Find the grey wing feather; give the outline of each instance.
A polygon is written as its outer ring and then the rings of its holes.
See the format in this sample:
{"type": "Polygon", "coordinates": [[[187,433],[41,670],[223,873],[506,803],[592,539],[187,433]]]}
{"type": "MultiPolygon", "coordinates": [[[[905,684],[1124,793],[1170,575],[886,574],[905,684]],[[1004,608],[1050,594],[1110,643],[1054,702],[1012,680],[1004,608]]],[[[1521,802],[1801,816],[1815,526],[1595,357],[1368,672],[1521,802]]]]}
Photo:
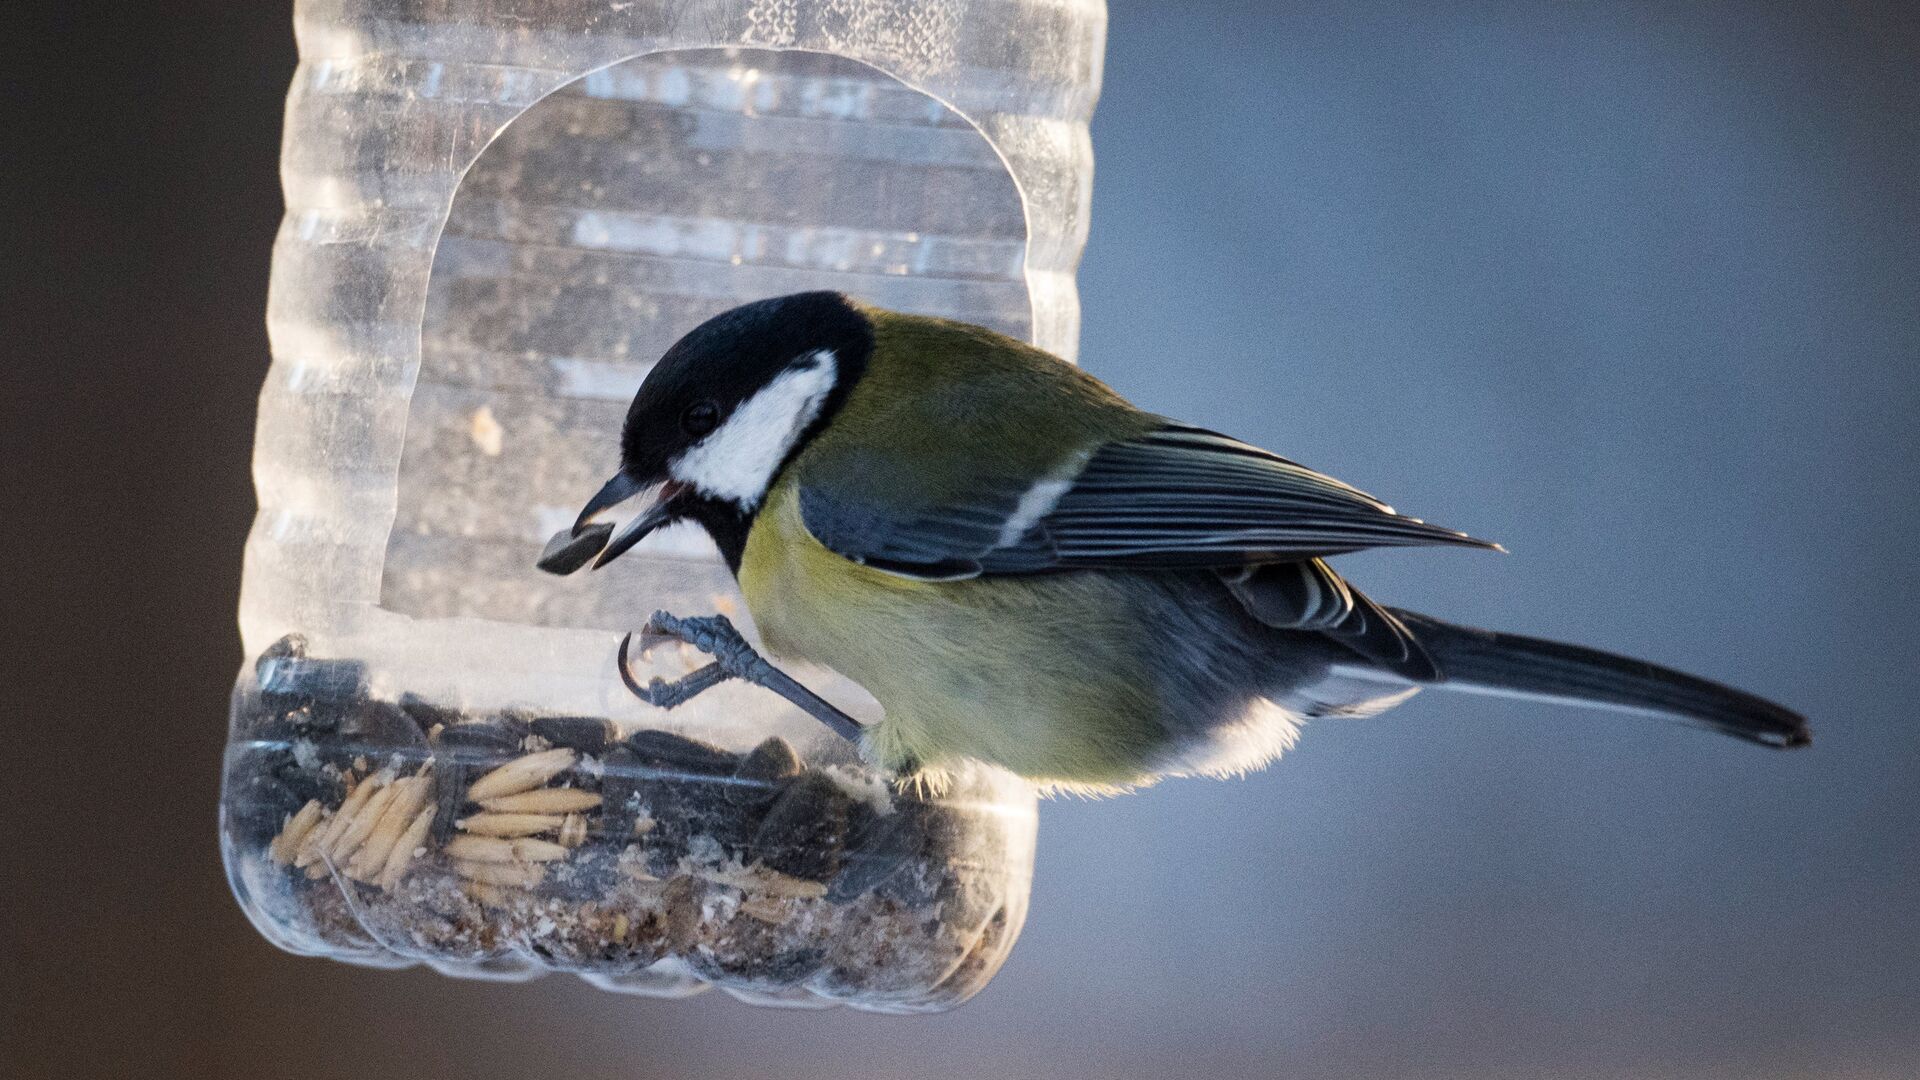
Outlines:
{"type": "Polygon", "coordinates": [[[1038,523],[1038,540],[1050,543],[1060,565],[1102,567],[1222,567],[1312,558],[1374,547],[1440,544],[1491,547],[1488,543],[1402,515],[1368,494],[1282,457],[1204,429],[1171,425],[1138,438],[1109,444],[1098,450],[1052,510],[1038,523]]]}
{"type": "Polygon", "coordinates": [[[1268,564],[1220,572],[1230,591],[1252,615],[1271,627],[1321,632],[1384,670],[1419,684],[1439,681],[1443,675],[1423,645],[1401,619],[1348,584],[1322,560],[1314,559],[1296,562],[1268,564]]]}
{"type": "Polygon", "coordinates": [[[1339,625],[1353,613],[1355,606],[1354,593],[1344,580],[1322,561],[1317,559],[1297,562],[1267,564],[1220,571],[1220,575],[1248,611],[1267,625],[1286,629],[1327,630],[1339,625]]]}
{"type": "Polygon", "coordinates": [[[867,505],[832,491],[802,484],[799,506],[808,528],[824,545],[849,559],[910,576],[948,578],[981,573],[1030,573],[1079,568],[1228,568],[1307,559],[1373,547],[1436,544],[1493,547],[1497,546],[1402,515],[1365,493],[1272,453],[1203,429],[1170,423],[1145,435],[1105,444],[1064,464],[1056,476],[1011,478],[1002,486],[985,485],[963,500],[904,514],[867,505]]]}
{"type": "MultiPolygon", "coordinates": [[[[824,547],[852,561],[907,577],[926,580],[950,580],[976,576],[983,572],[981,558],[993,548],[1006,516],[1017,502],[1017,496],[1006,500],[1004,512],[992,495],[978,496],[966,503],[906,517],[833,488],[802,483],[798,490],[799,508],[806,528],[824,547]]],[[[1045,565],[1035,565],[1033,571],[1045,570],[1045,565]]]]}

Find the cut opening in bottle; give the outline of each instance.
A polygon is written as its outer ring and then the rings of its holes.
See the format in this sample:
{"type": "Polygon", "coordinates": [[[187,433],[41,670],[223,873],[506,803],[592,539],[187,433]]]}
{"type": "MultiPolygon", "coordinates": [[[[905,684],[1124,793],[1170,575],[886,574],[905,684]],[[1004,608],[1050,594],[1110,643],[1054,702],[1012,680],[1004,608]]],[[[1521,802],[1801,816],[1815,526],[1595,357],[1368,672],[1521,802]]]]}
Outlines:
{"type": "MultiPolygon", "coordinates": [[[[652,362],[693,325],[739,303],[809,289],[836,289],[887,308],[966,319],[1026,339],[1033,331],[1024,200],[1001,154],[963,115],[871,66],[844,57],[796,50],[697,49],[651,53],[599,69],[541,97],[498,133],[461,176],[433,252],[377,603],[308,634],[282,636],[243,671],[235,694],[222,832],[231,881],[256,925],[282,948],[380,966],[426,963],[450,974],[493,979],[572,971],[607,989],[676,997],[716,984],[749,1001],[911,1011],[949,1007],[973,993],[1000,967],[1024,919],[1035,837],[1032,792],[1010,777],[981,769],[934,798],[864,766],[854,749],[766,692],[730,684],[667,713],[628,696],[613,667],[617,637],[657,609],[747,617],[726,567],[700,533],[669,529],[598,574],[556,578],[532,566],[544,543],[614,469],[624,408],[652,362]]],[[[706,658],[662,648],[633,674],[674,678],[706,658]]],[[[857,687],[810,672],[809,684],[856,709],[857,687]]]]}
{"type": "Polygon", "coordinates": [[[960,114],[863,62],[806,51],[711,49],[649,54],[591,73],[541,100],[499,134],[464,175],[435,254],[382,587],[382,607],[426,618],[475,617],[535,626],[623,630],[667,596],[704,604],[733,585],[705,537],[687,526],[648,540],[614,572],[564,579],[528,573],[529,555],[565,524],[617,464],[617,436],[627,403],[652,363],[679,337],[709,317],[741,303],[809,289],[836,289],[883,307],[965,319],[1026,339],[1032,324],[1024,267],[1026,228],[1020,193],[994,147],[960,114]]]}

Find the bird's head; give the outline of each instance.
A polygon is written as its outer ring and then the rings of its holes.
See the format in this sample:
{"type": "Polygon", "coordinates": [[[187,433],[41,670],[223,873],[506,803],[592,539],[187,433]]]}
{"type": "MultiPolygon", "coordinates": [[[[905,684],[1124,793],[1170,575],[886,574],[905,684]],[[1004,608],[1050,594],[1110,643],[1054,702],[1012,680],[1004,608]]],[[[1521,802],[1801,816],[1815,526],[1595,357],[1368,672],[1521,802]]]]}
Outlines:
{"type": "Polygon", "coordinates": [[[698,326],[673,345],[647,375],[631,403],[622,432],[620,469],[584,507],[573,528],[576,535],[597,515],[642,493],[652,493],[652,502],[611,540],[594,564],[596,569],[625,552],[651,532],[676,520],[691,519],[704,526],[735,565],[746,528],[780,470],[837,409],[865,367],[874,345],[869,318],[839,293],[813,291],[760,301],[731,309],[698,326]]]}

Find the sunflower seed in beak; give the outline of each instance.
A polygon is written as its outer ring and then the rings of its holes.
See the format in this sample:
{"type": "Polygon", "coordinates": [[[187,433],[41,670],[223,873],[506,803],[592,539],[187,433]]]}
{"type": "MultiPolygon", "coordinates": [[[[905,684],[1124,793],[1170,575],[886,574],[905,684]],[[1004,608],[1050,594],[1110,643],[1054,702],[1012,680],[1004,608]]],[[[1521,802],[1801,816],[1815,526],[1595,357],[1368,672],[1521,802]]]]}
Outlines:
{"type": "Polygon", "coordinates": [[[546,545],[536,563],[538,569],[560,576],[568,575],[587,565],[605,548],[614,530],[613,523],[593,523],[583,526],[577,536],[570,527],[556,532],[546,545]]]}

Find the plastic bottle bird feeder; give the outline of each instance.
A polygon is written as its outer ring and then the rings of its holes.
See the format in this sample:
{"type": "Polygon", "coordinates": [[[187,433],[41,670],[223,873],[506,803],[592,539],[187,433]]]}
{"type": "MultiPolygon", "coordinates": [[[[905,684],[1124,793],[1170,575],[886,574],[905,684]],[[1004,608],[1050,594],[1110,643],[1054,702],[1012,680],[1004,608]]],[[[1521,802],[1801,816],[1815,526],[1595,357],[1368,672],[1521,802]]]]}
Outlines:
{"type": "MultiPolygon", "coordinates": [[[[708,315],[763,296],[830,287],[885,306],[982,322],[1072,357],[1079,321],[1072,273],[1084,240],[1091,158],[1086,124],[1097,89],[1106,11],[1098,0],[306,0],[296,6],[302,60],[288,103],[283,170],[289,212],[274,254],[270,308],[274,361],[261,397],[254,471],[262,507],[248,545],[240,618],[248,657],[235,692],[223,805],[222,846],[234,891],[259,929],[283,949],[383,967],[427,963],[449,974],[510,979],[567,970],[616,991],[679,996],[717,985],[746,1000],[915,1012],[952,1006],[980,989],[1005,959],[1025,917],[1035,830],[1032,792],[984,769],[936,799],[917,796],[864,766],[852,748],[768,693],[731,685],[667,713],[633,700],[614,670],[616,640],[657,608],[741,615],[726,568],[700,534],[669,531],[593,578],[539,574],[532,562],[612,465],[623,408],[652,360],[708,315]]],[[[638,675],[678,676],[699,659],[664,649],[638,675]]]]}

